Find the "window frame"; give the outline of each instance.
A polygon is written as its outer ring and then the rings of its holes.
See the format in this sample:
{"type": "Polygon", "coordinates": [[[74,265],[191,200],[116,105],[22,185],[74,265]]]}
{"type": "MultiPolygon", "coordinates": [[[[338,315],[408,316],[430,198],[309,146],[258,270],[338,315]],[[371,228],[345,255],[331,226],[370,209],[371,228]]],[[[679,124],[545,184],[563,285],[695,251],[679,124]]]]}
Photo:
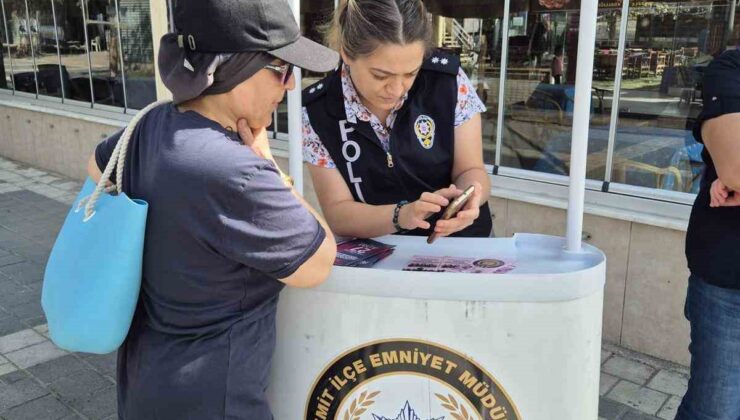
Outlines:
{"type": "MultiPolygon", "coordinates": [[[[605,174],[603,180],[586,180],[586,213],[637,221],[683,230],[688,219],[688,211],[696,198],[695,194],[611,182],[614,168],[615,145],[619,119],[619,102],[621,98],[622,77],[629,22],[630,0],[623,0],[619,24],[618,53],[614,79],[614,93],[610,118],[605,174]],[[664,221],[660,222],[660,214],[665,215],[664,221]]],[[[498,84],[497,124],[494,134],[495,153],[494,162],[485,162],[492,181],[492,197],[523,201],[561,208],[567,204],[568,176],[552,174],[501,166],[501,158],[505,110],[509,41],[511,0],[505,0],[501,29],[500,76],[498,84]]],[[[105,121],[113,125],[125,124],[138,110],[129,108],[123,52],[123,42],[118,42],[124,101],[124,107],[96,104],[92,89],[92,66],[88,33],[87,0],[81,0],[88,66],[91,88],[91,102],[67,99],[63,88],[61,97],[38,94],[38,81],[35,75],[37,90],[36,94],[17,91],[14,80],[8,88],[0,90],[0,105],[15,105],[36,110],[47,109],[49,113],[72,115],[78,118],[92,118],[99,122],[105,121]]],[[[269,131],[277,156],[288,156],[288,136],[286,132],[281,132],[276,110],[274,116],[275,131],[269,131]]],[[[116,17],[110,24],[115,26],[121,41],[120,0],[115,0],[116,17]]],[[[57,55],[61,66],[62,60],[55,10],[52,3],[57,55]]],[[[6,45],[9,37],[4,0],[0,0],[6,45]]],[[[10,65],[11,79],[14,72],[12,55],[8,54],[10,65]]],[[[28,25],[28,0],[23,0],[26,6],[26,22],[28,25]]]]}
{"type": "MultiPolygon", "coordinates": [[[[59,102],[77,107],[76,112],[84,112],[84,108],[120,113],[134,116],[138,109],[130,109],[128,102],[128,90],[123,48],[120,15],[120,7],[119,0],[114,0],[115,17],[112,21],[101,22],[89,19],[88,12],[88,0],[80,0],[80,5],[85,45],[84,51],[87,63],[87,76],[89,80],[90,92],[91,97],[89,102],[66,98],[68,94],[62,83],[61,96],[55,96],[39,93],[37,56],[32,39],[30,43],[36,93],[16,91],[14,76],[14,58],[10,49],[8,22],[5,4],[5,0],[0,0],[0,16],[5,34],[4,44],[7,49],[7,60],[10,64],[11,85],[6,89],[0,89],[0,93],[4,95],[11,94],[24,100],[31,96],[38,100],[41,105],[51,102],[59,102]],[[123,106],[104,105],[95,102],[93,82],[92,60],[88,30],[89,24],[103,24],[113,27],[117,34],[119,41],[117,45],[119,60],[121,80],[121,87],[123,98],[123,106]]],[[[56,46],[56,53],[61,81],[63,63],[59,38],[57,18],[57,11],[53,0],[50,0],[50,6],[54,29],[54,39],[56,46]]],[[[30,14],[28,0],[22,0],[24,8],[26,25],[30,24],[30,14]]],[[[30,27],[25,30],[30,33],[30,27]]],[[[96,116],[95,112],[90,114],[96,116]]]]}

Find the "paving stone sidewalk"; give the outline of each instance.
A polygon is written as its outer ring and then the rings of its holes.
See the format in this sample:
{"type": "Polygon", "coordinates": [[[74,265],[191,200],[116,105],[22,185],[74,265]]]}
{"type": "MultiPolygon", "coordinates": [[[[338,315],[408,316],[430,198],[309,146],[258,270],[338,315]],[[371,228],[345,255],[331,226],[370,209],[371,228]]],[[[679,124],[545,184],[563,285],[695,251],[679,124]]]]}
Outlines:
{"type": "MultiPolygon", "coordinates": [[[[41,282],[48,255],[69,207],[81,187],[81,183],[0,157],[0,420],[116,419],[115,354],[102,356],[68,353],[57,348],[48,340],[46,323],[40,304],[41,282]]],[[[602,351],[599,420],[673,419],[681,397],[686,390],[688,374],[684,368],[604,343],[602,351]]]]}
{"type": "Polygon", "coordinates": [[[605,343],[602,347],[602,363],[599,396],[600,394],[599,419],[610,420],[633,420],[654,419],[673,420],[682,397],[687,390],[688,370],[684,367],[605,343]]]}

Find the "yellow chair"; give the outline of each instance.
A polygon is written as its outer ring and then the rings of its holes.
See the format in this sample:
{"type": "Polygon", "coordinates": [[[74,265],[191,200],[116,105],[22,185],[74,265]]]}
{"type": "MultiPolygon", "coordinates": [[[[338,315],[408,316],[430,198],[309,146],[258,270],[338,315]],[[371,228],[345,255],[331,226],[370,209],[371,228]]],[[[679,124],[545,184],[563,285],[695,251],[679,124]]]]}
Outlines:
{"type": "Polygon", "coordinates": [[[618,182],[627,184],[627,174],[631,172],[640,172],[649,174],[654,176],[655,181],[654,185],[644,185],[644,186],[658,189],[662,189],[666,182],[666,177],[670,175],[674,177],[675,181],[672,190],[679,191],[683,191],[683,179],[681,171],[674,166],[669,166],[664,168],[637,161],[628,160],[618,163],[615,167],[616,170],[614,179],[618,182]]]}

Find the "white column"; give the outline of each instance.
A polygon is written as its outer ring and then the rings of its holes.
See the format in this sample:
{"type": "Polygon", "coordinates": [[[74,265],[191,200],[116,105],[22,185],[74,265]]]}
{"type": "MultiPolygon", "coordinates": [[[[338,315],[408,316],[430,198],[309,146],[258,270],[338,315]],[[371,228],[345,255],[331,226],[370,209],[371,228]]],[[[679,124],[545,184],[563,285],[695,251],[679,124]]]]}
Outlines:
{"type": "Polygon", "coordinates": [[[502,21],[502,31],[501,35],[502,43],[499,82],[498,113],[497,117],[496,140],[495,158],[494,163],[497,167],[501,165],[501,156],[503,144],[503,133],[505,105],[505,89],[507,68],[509,36],[510,8],[511,0],[505,0],[502,21]]]}
{"type": "Polygon", "coordinates": [[[579,34],[575,94],[575,102],[573,119],[570,170],[570,183],[567,222],[567,249],[571,252],[579,252],[581,248],[581,241],[583,222],[588,139],[590,118],[593,67],[598,1],[594,0],[582,0],[580,12],[579,34]]]}
{"type": "MultiPolygon", "coordinates": [[[[294,71],[295,83],[295,88],[288,92],[288,122],[289,144],[289,173],[294,181],[294,188],[299,194],[303,195],[303,174],[302,151],[302,138],[301,115],[302,111],[301,88],[301,70],[296,67],[294,71]]],[[[289,0],[297,22],[300,26],[300,0],[289,0]]]]}

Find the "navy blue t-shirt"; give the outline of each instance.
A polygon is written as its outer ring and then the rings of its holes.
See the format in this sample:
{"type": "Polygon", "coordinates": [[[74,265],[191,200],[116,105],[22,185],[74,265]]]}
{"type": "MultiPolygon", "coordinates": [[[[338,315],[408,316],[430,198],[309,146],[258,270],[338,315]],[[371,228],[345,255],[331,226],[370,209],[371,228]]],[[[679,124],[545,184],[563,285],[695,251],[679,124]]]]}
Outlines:
{"type": "MultiPolygon", "coordinates": [[[[687,231],[686,254],[690,271],[710,284],[725,288],[740,289],[740,220],[740,207],[723,207],[713,208],[709,206],[711,185],[718,177],[712,158],[705,147],[703,154],[703,159],[706,165],[702,180],[701,187],[693,207],[687,231]]],[[[694,128],[694,135],[698,142],[703,142],[701,131],[703,122],[729,113],[740,113],[740,50],[731,50],[724,53],[710,64],[705,72],[703,86],[703,109],[694,128]]],[[[736,140],[740,143],[740,133],[736,140]]]]}
{"type": "MultiPolygon", "coordinates": [[[[154,108],[138,125],[131,140],[123,178],[123,190],[131,197],[143,199],[149,203],[144,254],[142,288],[133,325],[118,355],[118,418],[132,420],[161,419],[229,419],[268,420],[272,418],[265,396],[275,339],[275,317],[278,295],[284,285],[276,279],[287,277],[315,253],[325,237],[324,230],[283,184],[273,163],[259,157],[234,134],[196,112],[180,112],[171,104],[154,108]]],[[[105,167],[119,137],[118,133],[97,146],[95,157],[100,170],[105,167]]]]}

